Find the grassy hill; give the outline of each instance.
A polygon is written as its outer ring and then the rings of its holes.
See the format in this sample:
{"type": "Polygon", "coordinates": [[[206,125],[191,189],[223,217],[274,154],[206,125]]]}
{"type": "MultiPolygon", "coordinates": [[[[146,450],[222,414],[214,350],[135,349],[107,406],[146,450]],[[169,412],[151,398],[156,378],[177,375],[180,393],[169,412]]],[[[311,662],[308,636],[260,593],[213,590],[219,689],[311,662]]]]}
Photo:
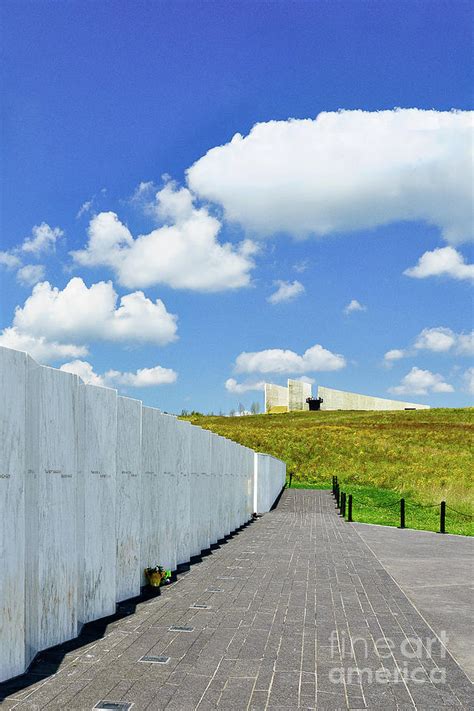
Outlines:
{"type": "Polygon", "coordinates": [[[308,412],[236,417],[190,416],[192,422],[259,451],[266,452],[284,460],[292,477],[292,487],[331,487],[332,475],[337,474],[342,490],[354,495],[354,520],[392,525],[398,525],[398,501],[402,495],[407,501],[406,523],[408,527],[437,530],[439,523],[439,501],[447,500],[447,531],[473,535],[474,489],[473,484],[474,458],[473,453],[474,409],[437,409],[421,411],[375,412],[342,411],[334,412],[308,412]]]}

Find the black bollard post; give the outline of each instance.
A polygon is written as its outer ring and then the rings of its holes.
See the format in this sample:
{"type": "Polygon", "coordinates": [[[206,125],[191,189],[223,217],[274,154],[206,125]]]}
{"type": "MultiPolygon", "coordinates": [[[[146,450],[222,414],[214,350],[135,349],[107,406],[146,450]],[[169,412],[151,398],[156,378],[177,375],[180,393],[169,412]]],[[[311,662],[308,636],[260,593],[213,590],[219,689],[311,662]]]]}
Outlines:
{"type": "Polygon", "coordinates": [[[444,534],[445,533],[446,533],[445,525],[446,519],[446,502],[442,501],[440,505],[440,533],[444,534]]]}
{"type": "Polygon", "coordinates": [[[352,495],[349,495],[348,502],[348,522],[352,522],[352,504],[353,498],[352,500],[352,495]]]}
{"type": "Polygon", "coordinates": [[[336,484],[336,504],[337,508],[339,508],[340,502],[340,493],[339,486],[340,485],[336,484]]]}
{"type": "Polygon", "coordinates": [[[289,488],[291,488],[292,480],[292,476],[293,476],[292,472],[290,472],[289,479],[289,488]]]}
{"type": "Polygon", "coordinates": [[[346,494],[344,491],[343,495],[342,508],[341,514],[342,512],[342,517],[345,518],[346,512],[346,494]]]}
{"type": "Polygon", "coordinates": [[[400,528],[403,529],[405,528],[405,500],[402,498],[400,501],[400,528]]]}
{"type": "Polygon", "coordinates": [[[334,496],[335,490],[335,477],[333,474],[332,479],[332,492],[334,496]]]}

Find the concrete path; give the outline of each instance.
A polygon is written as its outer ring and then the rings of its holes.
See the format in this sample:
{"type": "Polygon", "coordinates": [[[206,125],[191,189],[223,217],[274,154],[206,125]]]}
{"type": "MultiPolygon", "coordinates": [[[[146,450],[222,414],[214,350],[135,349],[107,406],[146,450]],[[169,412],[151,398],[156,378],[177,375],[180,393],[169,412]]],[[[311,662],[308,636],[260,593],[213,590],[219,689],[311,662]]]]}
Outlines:
{"type": "Polygon", "coordinates": [[[474,680],[474,538],[450,535],[442,535],[430,532],[399,529],[367,524],[353,524],[358,533],[437,634],[446,634],[446,646],[473,682],[474,680]]]}
{"type": "Polygon", "coordinates": [[[388,710],[474,708],[473,689],[466,675],[434,635],[431,629],[360,537],[355,527],[339,519],[329,492],[292,490],[284,492],[277,509],[244,529],[163,591],[161,596],[137,606],[135,613],[108,625],[104,637],[75,650],[71,644],[46,655],[27,680],[28,686],[12,683],[3,687],[5,709],[89,710],[95,708],[131,708],[135,711],[161,709],[180,711],[216,709],[242,710],[349,709],[388,710]],[[165,657],[165,664],[143,661],[143,657],[165,657]]]}

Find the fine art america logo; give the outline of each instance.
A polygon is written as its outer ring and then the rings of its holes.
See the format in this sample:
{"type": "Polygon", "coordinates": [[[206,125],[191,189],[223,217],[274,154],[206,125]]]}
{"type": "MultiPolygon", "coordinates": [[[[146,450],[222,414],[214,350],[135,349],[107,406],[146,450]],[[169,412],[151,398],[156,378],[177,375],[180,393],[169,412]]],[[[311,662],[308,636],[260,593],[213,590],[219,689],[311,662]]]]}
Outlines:
{"type": "Polygon", "coordinates": [[[428,637],[424,639],[417,637],[406,637],[395,640],[385,636],[378,639],[350,636],[344,631],[333,630],[329,638],[331,659],[336,664],[329,672],[329,680],[335,684],[351,683],[382,684],[401,682],[410,682],[420,684],[431,682],[437,684],[446,682],[446,669],[439,665],[446,656],[446,646],[448,638],[444,630],[438,637],[428,637]]]}

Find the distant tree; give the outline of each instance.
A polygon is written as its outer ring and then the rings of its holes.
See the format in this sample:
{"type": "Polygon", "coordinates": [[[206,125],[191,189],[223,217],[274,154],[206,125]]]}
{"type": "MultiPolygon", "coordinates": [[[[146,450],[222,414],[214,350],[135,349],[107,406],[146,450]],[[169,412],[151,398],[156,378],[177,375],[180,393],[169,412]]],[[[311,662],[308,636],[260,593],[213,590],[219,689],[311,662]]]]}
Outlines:
{"type": "Polygon", "coordinates": [[[236,416],[235,415],[235,411],[236,413],[235,409],[231,409],[229,412],[229,416],[232,417],[236,416]]]}
{"type": "Polygon", "coordinates": [[[243,415],[245,411],[245,409],[244,405],[240,402],[239,401],[238,410],[240,415],[243,415]]]}
{"type": "Polygon", "coordinates": [[[251,409],[251,411],[252,415],[256,415],[260,413],[260,406],[259,402],[252,402],[251,409]]]}
{"type": "Polygon", "coordinates": [[[219,412],[219,416],[222,417],[226,416],[225,415],[225,414],[221,409],[219,412]]]}
{"type": "Polygon", "coordinates": [[[186,409],[182,409],[181,413],[181,417],[185,417],[188,416],[188,411],[186,409]]]}

